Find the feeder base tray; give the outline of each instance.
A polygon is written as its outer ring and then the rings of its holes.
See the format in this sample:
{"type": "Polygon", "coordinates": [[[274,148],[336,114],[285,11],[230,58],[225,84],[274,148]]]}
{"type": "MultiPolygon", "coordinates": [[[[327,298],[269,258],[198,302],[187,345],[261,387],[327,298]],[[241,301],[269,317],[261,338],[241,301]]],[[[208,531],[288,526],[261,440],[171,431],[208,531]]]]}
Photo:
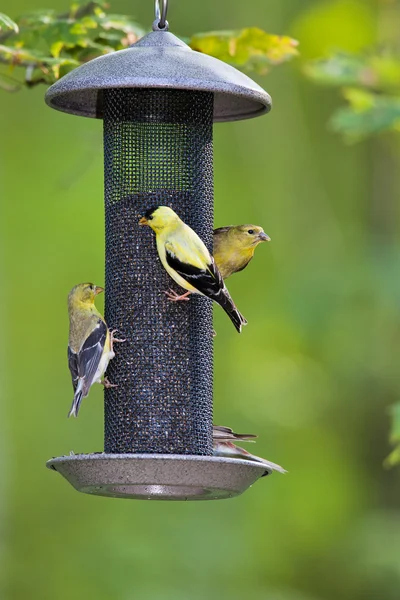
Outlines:
{"type": "Polygon", "coordinates": [[[155,500],[208,500],[229,498],[241,494],[259,478],[271,472],[262,464],[245,460],[205,456],[152,454],[114,454],[95,453],[65,456],[51,459],[46,463],[47,467],[60,473],[77,490],[84,493],[103,496],[123,498],[155,500]]]}

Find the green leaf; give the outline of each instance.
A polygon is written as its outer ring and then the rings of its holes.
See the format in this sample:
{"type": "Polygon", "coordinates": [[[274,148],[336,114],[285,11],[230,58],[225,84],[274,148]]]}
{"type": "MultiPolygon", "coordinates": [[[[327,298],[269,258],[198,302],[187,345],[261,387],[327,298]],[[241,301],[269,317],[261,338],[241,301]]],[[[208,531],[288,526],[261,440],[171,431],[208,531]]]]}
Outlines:
{"type": "Polygon", "coordinates": [[[22,15],[18,20],[19,25],[21,29],[33,29],[52,22],[57,18],[56,11],[52,9],[42,10],[38,10],[22,15]]]}
{"type": "Polygon", "coordinates": [[[220,31],[194,35],[190,40],[190,45],[194,50],[208,54],[231,64],[265,73],[271,65],[276,65],[291,59],[298,54],[297,41],[287,36],[281,36],[269,34],[258,28],[248,28],[243,30],[233,31],[220,31]]]}
{"type": "Polygon", "coordinates": [[[112,15],[105,15],[98,19],[98,21],[101,25],[104,30],[109,30],[111,29],[122,32],[126,34],[131,32],[136,34],[139,38],[145,36],[146,30],[141,26],[127,17],[122,15],[112,15]]]}
{"type": "Polygon", "coordinates": [[[321,59],[308,62],[304,67],[304,71],[307,76],[315,82],[322,85],[339,86],[359,86],[376,90],[390,91],[400,90],[400,56],[391,54],[379,54],[357,55],[338,53],[327,59],[321,59]]]}
{"type": "Polygon", "coordinates": [[[307,76],[318,84],[338,86],[347,85],[356,85],[368,81],[368,73],[365,73],[365,66],[361,58],[354,55],[338,54],[326,59],[320,59],[308,62],[304,67],[304,72],[307,76]]]}
{"type": "Polygon", "coordinates": [[[50,49],[51,55],[54,57],[59,57],[59,56],[61,52],[64,47],[64,42],[62,41],[57,41],[52,44],[51,43],[50,49]]]}
{"type": "Polygon", "coordinates": [[[385,459],[383,463],[386,468],[390,468],[392,467],[400,464],[400,445],[398,445],[385,459]]]}
{"type": "Polygon", "coordinates": [[[397,402],[389,408],[389,413],[391,417],[391,421],[390,442],[391,444],[395,444],[400,443],[400,402],[397,402]]]}
{"type": "Polygon", "coordinates": [[[64,47],[69,48],[76,46],[87,47],[90,43],[91,39],[86,28],[80,23],[72,23],[66,20],[57,20],[47,26],[42,32],[42,37],[48,45],[49,48],[56,44],[62,43],[64,47]]]}
{"type": "Polygon", "coordinates": [[[13,20],[3,13],[0,13],[0,31],[4,29],[12,30],[16,33],[20,32],[19,31],[19,27],[18,26],[13,20]]]}
{"type": "Polygon", "coordinates": [[[330,120],[330,124],[333,130],[344,134],[348,141],[353,142],[362,140],[369,136],[391,130],[398,131],[400,127],[400,96],[387,96],[370,93],[357,89],[345,89],[344,94],[349,103],[348,107],[342,108],[337,111],[330,120]]]}
{"type": "Polygon", "coordinates": [[[106,0],[97,0],[93,1],[81,0],[76,0],[70,4],[70,9],[71,15],[76,16],[76,13],[80,12],[81,13],[83,12],[84,14],[95,13],[97,9],[104,9],[108,8],[109,4],[106,0]]]}
{"type": "Polygon", "coordinates": [[[363,89],[357,88],[344,88],[342,91],[343,95],[355,111],[356,112],[364,112],[371,109],[375,106],[376,100],[376,95],[372,92],[363,89]]]}
{"type": "Polygon", "coordinates": [[[391,453],[389,455],[384,461],[384,466],[388,468],[395,466],[400,464],[400,402],[398,402],[390,406],[388,411],[391,418],[391,427],[389,440],[391,444],[395,446],[391,453]]]}
{"type": "Polygon", "coordinates": [[[146,34],[145,29],[127,17],[120,15],[103,15],[97,19],[99,24],[98,37],[99,41],[104,40],[112,46],[116,50],[124,48],[134,43],[146,34]]]}
{"type": "Polygon", "coordinates": [[[30,63],[34,64],[43,62],[47,59],[38,52],[34,50],[28,49],[11,47],[11,46],[0,45],[0,54],[4,59],[8,61],[13,65],[17,65],[20,63],[30,63]]]}
{"type": "Polygon", "coordinates": [[[80,63],[74,59],[63,57],[52,57],[43,55],[40,53],[30,49],[18,48],[11,48],[6,46],[0,45],[0,56],[9,61],[11,65],[16,66],[20,65],[27,66],[31,66],[41,70],[45,76],[44,79],[50,84],[60,77],[60,69],[65,73],[78,66],[80,63]]]}

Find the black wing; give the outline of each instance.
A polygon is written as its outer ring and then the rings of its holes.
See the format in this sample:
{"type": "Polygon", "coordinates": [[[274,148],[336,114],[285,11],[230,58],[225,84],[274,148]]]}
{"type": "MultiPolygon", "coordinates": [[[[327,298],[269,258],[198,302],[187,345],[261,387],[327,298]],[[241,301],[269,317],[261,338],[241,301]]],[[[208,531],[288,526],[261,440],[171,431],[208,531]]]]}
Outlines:
{"type": "Polygon", "coordinates": [[[246,320],[237,309],[224,283],[222,276],[217,267],[212,256],[206,269],[202,269],[181,261],[166,248],[166,259],[169,266],[173,269],[186,281],[202,294],[219,304],[228,315],[239,333],[241,332],[242,325],[248,324],[246,320]]]}
{"type": "Polygon", "coordinates": [[[184,279],[200,292],[206,296],[218,302],[217,296],[219,295],[224,288],[224,285],[222,277],[216,266],[213,257],[211,263],[207,265],[207,269],[202,269],[181,261],[166,248],[166,259],[169,266],[173,269],[184,279]]]}
{"type": "Polygon", "coordinates": [[[107,325],[100,319],[99,319],[94,329],[85,341],[78,353],[76,354],[78,378],[83,380],[82,391],[83,397],[87,397],[102,356],[107,336],[107,325]]]}
{"type": "Polygon", "coordinates": [[[72,382],[74,391],[75,393],[78,382],[79,376],[78,365],[77,354],[72,351],[70,347],[68,347],[68,363],[72,378],[72,382]]]}
{"type": "Polygon", "coordinates": [[[107,336],[107,327],[104,321],[99,318],[97,325],[88,337],[78,353],[78,363],[79,377],[84,377],[83,396],[86,396],[91,386],[102,356],[107,336]]]}

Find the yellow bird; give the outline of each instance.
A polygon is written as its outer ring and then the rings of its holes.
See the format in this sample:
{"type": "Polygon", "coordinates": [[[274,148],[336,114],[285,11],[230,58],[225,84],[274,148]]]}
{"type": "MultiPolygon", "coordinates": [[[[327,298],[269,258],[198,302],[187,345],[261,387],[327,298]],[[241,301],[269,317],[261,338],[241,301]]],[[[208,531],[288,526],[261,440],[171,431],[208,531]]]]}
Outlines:
{"type": "Polygon", "coordinates": [[[188,292],[180,296],[172,291],[166,293],[171,301],[187,300],[190,293],[199,293],[213,300],[223,308],[230,318],[238,332],[241,332],[242,325],[248,324],[246,320],[237,309],[223,281],[221,274],[216,266],[213,258],[200,238],[189,226],[185,224],[171,208],[164,206],[160,206],[149,209],[139,221],[139,225],[147,225],[155,232],[158,253],[163,266],[174,281],[188,292]]]}
{"type": "Polygon", "coordinates": [[[114,338],[115,330],[110,332],[104,319],[95,306],[94,301],[96,296],[104,289],[91,283],[83,283],[75,286],[68,295],[69,330],[68,361],[73,383],[74,397],[72,405],[68,415],[77,417],[82,399],[88,396],[92,383],[100,383],[107,387],[115,387],[104,375],[110,360],[114,358],[113,343],[125,341],[114,338]]]}
{"type": "Polygon", "coordinates": [[[249,224],[223,227],[214,230],[213,242],[214,244],[214,251],[213,253],[216,264],[223,278],[224,279],[244,269],[249,263],[253,257],[256,248],[260,243],[270,241],[270,237],[265,233],[262,227],[249,224]]]}
{"type": "Polygon", "coordinates": [[[220,426],[213,426],[213,455],[224,458],[234,458],[252,461],[262,464],[269,470],[285,473],[287,472],[284,468],[277,464],[252,454],[251,454],[242,448],[234,444],[233,441],[253,441],[257,436],[253,434],[240,434],[233,432],[231,428],[220,426]]]}

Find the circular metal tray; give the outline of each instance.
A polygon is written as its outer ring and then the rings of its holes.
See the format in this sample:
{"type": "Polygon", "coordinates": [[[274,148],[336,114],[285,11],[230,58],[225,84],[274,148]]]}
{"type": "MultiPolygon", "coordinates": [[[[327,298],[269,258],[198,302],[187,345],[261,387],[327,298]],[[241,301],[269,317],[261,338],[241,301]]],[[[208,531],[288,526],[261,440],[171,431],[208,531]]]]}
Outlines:
{"type": "Polygon", "coordinates": [[[65,456],[51,459],[46,463],[47,467],[60,473],[77,490],[84,493],[110,497],[153,500],[207,500],[229,498],[241,494],[259,478],[271,473],[264,465],[246,460],[206,456],[149,454],[116,454],[94,453],[65,456]]]}

